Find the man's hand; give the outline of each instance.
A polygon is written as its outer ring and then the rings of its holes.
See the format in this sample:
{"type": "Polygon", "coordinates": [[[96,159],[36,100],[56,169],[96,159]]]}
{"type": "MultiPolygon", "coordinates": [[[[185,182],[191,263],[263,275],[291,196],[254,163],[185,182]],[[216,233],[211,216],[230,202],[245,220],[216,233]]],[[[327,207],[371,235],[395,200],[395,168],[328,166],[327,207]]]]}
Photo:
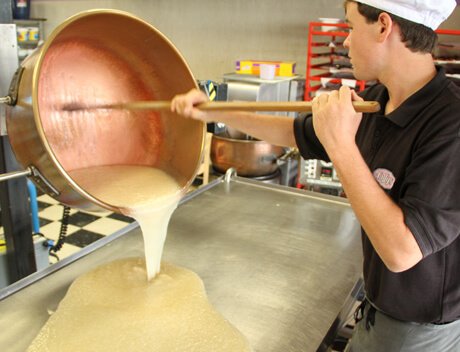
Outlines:
{"type": "Polygon", "coordinates": [[[171,111],[179,114],[186,117],[196,119],[205,122],[213,122],[210,114],[207,113],[195,107],[198,104],[210,101],[205,93],[197,89],[193,89],[185,94],[178,95],[174,97],[171,103],[171,111]]]}
{"type": "Polygon", "coordinates": [[[330,158],[333,159],[337,154],[346,150],[348,146],[355,146],[355,137],[362,118],[362,113],[356,113],[352,105],[352,101],[363,101],[363,99],[357,95],[355,91],[346,86],[342,86],[339,91],[334,91],[329,94],[323,94],[314,98],[312,103],[313,121],[315,132],[330,158]]]}

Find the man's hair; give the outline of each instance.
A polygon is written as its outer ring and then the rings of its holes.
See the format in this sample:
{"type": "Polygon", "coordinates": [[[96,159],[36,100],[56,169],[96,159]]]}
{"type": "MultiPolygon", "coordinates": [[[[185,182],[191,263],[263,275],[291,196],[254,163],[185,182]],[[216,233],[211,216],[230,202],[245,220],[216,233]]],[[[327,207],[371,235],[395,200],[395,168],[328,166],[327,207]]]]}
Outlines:
{"type": "Polygon", "coordinates": [[[400,27],[401,39],[405,46],[413,52],[432,53],[437,43],[438,38],[436,33],[430,28],[421,24],[410,21],[377,8],[352,0],[345,0],[344,3],[345,9],[347,4],[348,3],[353,2],[357,3],[359,13],[366,18],[366,23],[374,23],[378,21],[378,18],[381,13],[386,12],[391,18],[400,27]]]}

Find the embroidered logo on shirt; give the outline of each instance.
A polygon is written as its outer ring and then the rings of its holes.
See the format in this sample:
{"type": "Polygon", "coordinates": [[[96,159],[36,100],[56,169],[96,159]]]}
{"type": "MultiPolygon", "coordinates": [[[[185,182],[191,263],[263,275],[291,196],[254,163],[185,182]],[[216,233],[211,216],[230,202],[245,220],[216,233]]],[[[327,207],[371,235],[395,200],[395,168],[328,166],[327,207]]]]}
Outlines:
{"type": "Polygon", "coordinates": [[[388,190],[392,189],[393,186],[396,179],[395,178],[392,172],[386,169],[381,168],[377,168],[379,169],[374,170],[373,174],[375,179],[379,183],[381,187],[388,190]]]}

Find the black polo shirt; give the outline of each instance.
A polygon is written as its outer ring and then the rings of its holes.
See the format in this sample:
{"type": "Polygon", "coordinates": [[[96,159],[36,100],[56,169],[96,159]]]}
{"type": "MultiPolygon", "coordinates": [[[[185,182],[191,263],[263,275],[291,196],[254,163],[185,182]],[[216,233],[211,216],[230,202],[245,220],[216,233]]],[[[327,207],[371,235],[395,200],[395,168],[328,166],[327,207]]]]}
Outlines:
{"type": "MultiPolygon", "coordinates": [[[[362,237],[364,260],[364,274],[366,293],[370,300],[382,311],[399,320],[430,323],[449,322],[460,318],[460,102],[460,88],[448,79],[442,69],[438,69],[438,73],[427,85],[411,96],[393,112],[384,117],[384,110],[389,97],[384,85],[377,85],[369,88],[360,95],[366,100],[378,100],[383,110],[378,113],[364,115],[356,136],[356,142],[363,157],[377,181],[384,190],[402,209],[406,225],[410,228],[423,254],[423,259],[409,270],[399,273],[390,272],[383,263],[363,230],[362,237]]],[[[304,159],[330,160],[314,133],[311,116],[297,118],[294,123],[294,131],[297,144],[304,159]]]]}

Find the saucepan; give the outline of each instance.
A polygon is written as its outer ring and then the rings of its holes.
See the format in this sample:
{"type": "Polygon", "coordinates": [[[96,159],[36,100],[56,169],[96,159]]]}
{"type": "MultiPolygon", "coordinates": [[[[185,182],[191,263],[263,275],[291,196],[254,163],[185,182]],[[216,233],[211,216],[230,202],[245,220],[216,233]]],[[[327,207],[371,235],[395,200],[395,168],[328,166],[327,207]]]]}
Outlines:
{"type": "Polygon", "coordinates": [[[212,136],[211,149],[211,157],[213,168],[219,172],[224,173],[230,168],[234,168],[240,176],[255,177],[268,175],[274,173],[278,167],[276,160],[286,152],[283,147],[273,145],[263,141],[251,139],[242,139],[230,138],[223,134],[212,136]]]}
{"type": "Polygon", "coordinates": [[[7,129],[12,148],[18,161],[26,169],[17,175],[29,175],[40,188],[63,204],[85,210],[96,211],[102,208],[120,212],[118,207],[95,198],[76,183],[68,174],[74,170],[107,165],[135,165],[150,166],[161,169],[173,176],[184,189],[193,181],[199,165],[204,144],[205,126],[202,122],[184,118],[168,111],[107,109],[74,111],[63,109],[68,104],[96,105],[140,101],[171,100],[175,95],[197,87],[196,81],[183,57],[169,40],[155,28],[131,14],[114,10],[93,10],[80,13],[68,19],[54,30],[42,47],[25,59],[12,80],[9,95],[2,100],[10,105],[7,110],[7,129]]]}

